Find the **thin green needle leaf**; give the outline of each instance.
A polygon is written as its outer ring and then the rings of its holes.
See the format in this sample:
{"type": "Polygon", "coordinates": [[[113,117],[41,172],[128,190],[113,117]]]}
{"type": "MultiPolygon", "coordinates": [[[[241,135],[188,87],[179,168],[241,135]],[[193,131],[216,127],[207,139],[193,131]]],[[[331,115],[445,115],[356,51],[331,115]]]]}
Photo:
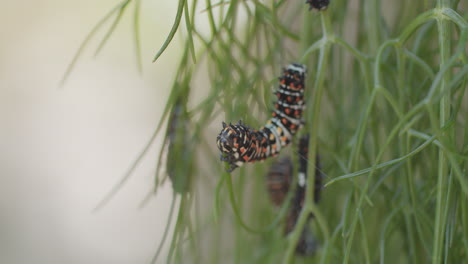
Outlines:
{"type": "Polygon", "coordinates": [[[187,31],[187,45],[189,46],[191,55],[192,55],[193,62],[196,63],[196,55],[195,50],[192,33],[193,31],[193,26],[191,23],[191,19],[189,10],[188,1],[186,1],[184,6],[185,10],[185,19],[187,31]]]}
{"type": "Polygon", "coordinates": [[[140,35],[140,14],[141,0],[136,0],[135,5],[134,15],[133,26],[134,35],[135,47],[136,57],[138,70],[141,74],[143,70],[142,61],[141,42],[140,35]]]}
{"type": "MultiPolygon", "coordinates": [[[[227,181],[227,186],[229,194],[230,201],[236,217],[238,222],[241,226],[243,228],[247,231],[251,233],[258,234],[263,234],[271,231],[278,225],[281,220],[285,216],[286,212],[289,207],[289,203],[284,203],[277,217],[272,221],[270,225],[263,229],[259,230],[249,227],[244,221],[241,216],[239,209],[235,200],[235,198],[231,176],[230,174],[224,173],[227,181]]],[[[293,192],[289,191],[287,196],[285,200],[291,200],[293,192]]]]}
{"type": "Polygon", "coordinates": [[[94,55],[96,57],[107,42],[115,30],[123,15],[127,6],[130,1],[131,0],[129,0],[124,4],[123,4],[118,13],[113,23],[100,43],[97,48],[94,55]]]}
{"type": "Polygon", "coordinates": [[[169,233],[170,227],[175,210],[174,210],[176,206],[175,205],[176,197],[177,197],[175,192],[173,192],[173,195],[170,207],[170,210],[165,227],[165,230],[162,237],[157,250],[151,261],[151,264],[157,263],[156,262],[161,252],[169,233]]]}
{"type": "Polygon", "coordinates": [[[93,212],[97,212],[98,211],[109,202],[128,180],[137,166],[141,161],[144,156],[146,155],[154,141],[158,133],[158,129],[156,129],[153,133],[149,140],[142,151],[140,153],[130,167],[123,176],[111,189],[97,205],[93,210],[93,212]]]}
{"type": "Polygon", "coordinates": [[[172,263],[172,258],[174,257],[174,253],[178,250],[176,247],[177,242],[181,239],[182,239],[183,234],[186,227],[184,224],[184,220],[186,215],[185,212],[190,209],[188,208],[187,207],[187,198],[186,196],[182,196],[179,204],[179,208],[175,227],[174,228],[172,240],[169,249],[169,251],[166,262],[167,264],[172,263]]]}
{"type": "Polygon", "coordinates": [[[160,149],[158,159],[156,163],[156,166],[154,175],[154,186],[155,190],[159,185],[160,184],[162,184],[167,176],[167,173],[164,175],[162,179],[160,179],[160,175],[161,169],[163,162],[163,158],[166,158],[167,160],[167,155],[164,155],[164,153],[167,153],[168,149],[168,137],[167,132],[164,138],[164,141],[161,148],[160,149]]]}
{"type": "Polygon", "coordinates": [[[214,207],[213,211],[214,221],[217,222],[219,217],[220,210],[221,192],[223,185],[224,187],[224,182],[226,178],[227,177],[222,177],[220,181],[218,183],[215,190],[215,196],[214,203],[213,207],[214,207]]]}
{"type": "Polygon", "coordinates": [[[418,65],[428,74],[431,79],[434,79],[435,75],[435,74],[427,63],[420,58],[409,50],[405,49],[404,52],[405,55],[410,59],[414,61],[416,65],[418,65]]]}
{"type": "Polygon", "coordinates": [[[72,60],[66,70],[59,84],[60,87],[62,87],[68,78],[76,63],[78,59],[81,55],[84,49],[88,43],[98,30],[114,13],[120,10],[124,6],[128,4],[129,0],[124,0],[115,7],[102,18],[93,28],[88,34],[80,45],[72,60]]]}
{"type": "Polygon", "coordinates": [[[353,178],[370,172],[374,170],[377,170],[406,160],[407,158],[412,156],[416,154],[421,151],[434,141],[437,137],[433,136],[432,137],[422,144],[417,148],[411,152],[399,158],[386,162],[379,164],[374,167],[370,167],[356,172],[340,176],[333,179],[328,182],[323,187],[327,187],[332,184],[342,180],[347,179],[353,178]]]}
{"type": "Polygon", "coordinates": [[[301,63],[305,63],[307,60],[309,55],[316,51],[317,51],[321,48],[327,43],[325,39],[321,39],[317,41],[306,50],[303,55],[301,59],[300,60],[301,63]]]}
{"type": "Polygon", "coordinates": [[[179,0],[178,8],[175,20],[171,30],[166,40],[154,58],[153,61],[154,62],[159,58],[168,46],[172,40],[179,26],[182,16],[184,8],[185,2],[187,1],[183,0],[179,0]]]}
{"type": "Polygon", "coordinates": [[[208,6],[204,9],[200,11],[201,13],[209,11],[212,11],[212,9],[218,7],[222,5],[226,5],[230,3],[230,1],[223,1],[216,3],[208,6]]]}
{"type": "Polygon", "coordinates": [[[386,263],[384,262],[385,250],[385,243],[388,239],[385,238],[387,232],[391,223],[392,223],[393,219],[402,208],[403,207],[399,206],[393,210],[386,219],[381,232],[380,235],[380,248],[379,246],[380,252],[380,263],[382,264],[386,263]]]}
{"type": "Polygon", "coordinates": [[[150,189],[139,204],[138,207],[138,209],[142,209],[146,206],[153,196],[155,196],[157,192],[157,189],[154,187],[150,189]]]}

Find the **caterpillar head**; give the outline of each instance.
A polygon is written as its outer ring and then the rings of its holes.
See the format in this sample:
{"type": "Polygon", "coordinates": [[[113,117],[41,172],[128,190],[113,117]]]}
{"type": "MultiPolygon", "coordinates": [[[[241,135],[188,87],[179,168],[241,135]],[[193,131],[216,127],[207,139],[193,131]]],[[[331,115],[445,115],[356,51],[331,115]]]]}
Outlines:
{"type": "Polygon", "coordinates": [[[239,147],[239,143],[243,141],[245,134],[244,132],[245,128],[239,120],[239,125],[233,125],[231,124],[227,125],[224,121],[222,124],[223,128],[217,138],[217,145],[220,151],[224,153],[232,153],[237,151],[239,147]]]}
{"type": "Polygon", "coordinates": [[[222,122],[223,128],[217,138],[217,145],[221,152],[231,154],[239,152],[240,148],[248,146],[251,139],[249,135],[257,130],[252,130],[247,126],[242,123],[240,120],[236,125],[231,124],[227,125],[226,123],[222,122]]]}
{"type": "Polygon", "coordinates": [[[217,137],[217,145],[220,151],[224,153],[228,153],[232,151],[233,139],[233,138],[236,134],[235,130],[234,130],[230,124],[229,126],[224,122],[222,123],[223,127],[223,128],[220,133],[217,137]]]}

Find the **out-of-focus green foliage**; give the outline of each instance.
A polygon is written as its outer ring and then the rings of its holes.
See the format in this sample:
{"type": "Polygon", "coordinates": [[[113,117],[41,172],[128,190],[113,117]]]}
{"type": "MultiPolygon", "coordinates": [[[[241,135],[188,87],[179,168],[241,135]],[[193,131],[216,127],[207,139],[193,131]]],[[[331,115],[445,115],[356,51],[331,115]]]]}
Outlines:
{"type": "MultiPolygon", "coordinates": [[[[468,39],[467,4],[462,1],[438,0],[415,1],[397,0],[393,1],[367,0],[353,1],[333,0],[326,11],[309,10],[303,1],[180,1],[172,30],[156,57],[164,56],[163,52],[176,32],[183,32],[185,44],[174,84],[158,129],[173,121],[174,111],[182,110],[184,124],[166,133],[166,145],[160,156],[169,158],[164,173],[157,173],[155,190],[169,174],[180,201],[180,205],[167,263],[468,263],[468,131],[467,127],[468,103],[465,94],[468,79],[467,46],[468,39]],[[307,188],[307,199],[295,229],[287,238],[283,234],[282,222],[288,205],[276,212],[267,199],[264,176],[269,163],[249,164],[229,175],[225,172],[215,145],[216,132],[222,127],[220,121],[233,122],[240,120],[256,128],[266,120],[271,109],[272,93],[282,67],[294,61],[308,64],[306,128],[301,131],[310,133],[309,160],[320,154],[326,176],[320,204],[313,204],[313,188],[307,188]],[[314,256],[303,258],[294,256],[295,247],[310,212],[316,215],[311,227],[321,245],[314,256]],[[201,29],[200,24],[209,24],[209,31],[201,29]],[[196,77],[205,79],[202,86],[196,77]]],[[[127,5],[127,0],[115,11],[117,18],[127,5]]],[[[315,175],[309,175],[308,186],[313,185],[315,175]]],[[[136,25],[136,44],[139,39],[136,25]]]]}

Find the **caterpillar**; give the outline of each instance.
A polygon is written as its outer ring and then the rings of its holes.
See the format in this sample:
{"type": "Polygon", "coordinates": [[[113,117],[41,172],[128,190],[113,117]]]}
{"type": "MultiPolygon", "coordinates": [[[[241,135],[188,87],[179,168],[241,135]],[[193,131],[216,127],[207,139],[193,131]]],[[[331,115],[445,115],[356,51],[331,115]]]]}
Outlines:
{"type": "MultiPolygon", "coordinates": [[[[294,228],[300,213],[303,207],[305,198],[305,189],[307,178],[308,159],[307,161],[309,137],[307,135],[300,138],[298,148],[299,159],[298,178],[297,184],[293,198],[291,207],[287,215],[285,229],[286,234],[290,233],[294,228]]],[[[270,198],[275,205],[279,206],[284,202],[293,180],[293,164],[290,157],[286,157],[273,163],[268,172],[266,178],[267,188],[270,195],[270,198]]],[[[318,246],[311,230],[308,229],[307,223],[302,233],[296,249],[297,254],[302,255],[312,255],[318,246]]],[[[320,199],[320,192],[322,188],[322,183],[323,175],[320,168],[320,161],[317,155],[315,165],[314,202],[318,203],[320,199]]],[[[308,220],[309,221],[314,217],[311,213],[308,220]]]]}
{"type": "MultiPolygon", "coordinates": [[[[305,135],[300,138],[298,146],[299,162],[298,179],[298,183],[299,187],[303,189],[304,193],[302,196],[303,198],[305,194],[305,188],[304,190],[306,184],[307,178],[308,164],[309,166],[307,155],[308,157],[309,135],[305,135]]],[[[320,156],[316,155],[315,165],[314,198],[314,203],[318,203],[320,199],[321,189],[323,188],[322,181],[324,177],[321,168],[320,156]]]]}
{"type": "Polygon", "coordinates": [[[330,2],[330,0],[306,0],[306,4],[308,4],[310,5],[309,10],[313,9],[314,8],[318,10],[325,10],[328,6],[330,2]]]}
{"type": "Polygon", "coordinates": [[[304,95],[306,66],[301,64],[293,63],[283,70],[283,74],[279,79],[279,86],[276,92],[277,100],[274,104],[275,109],[272,113],[272,117],[268,120],[264,126],[257,130],[249,128],[240,121],[236,125],[222,123],[223,128],[217,138],[217,145],[221,153],[221,161],[228,162],[229,167],[226,171],[231,172],[236,168],[241,166],[247,162],[261,161],[271,156],[276,156],[282,148],[290,144],[293,136],[303,125],[302,115],[305,108],[304,95]]]}
{"type": "Polygon", "coordinates": [[[187,101],[186,97],[180,96],[176,100],[169,115],[168,124],[166,134],[166,139],[165,143],[167,148],[166,167],[167,173],[172,183],[173,189],[176,193],[184,194],[190,189],[190,173],[192,172],[194,157],[194,146],[189,134],[186,132],[190,130],[189,123],[189,114],[187,110],[187,101]]]}
{"type": "Polygon", "coordinates": [[[281,206],[285,199],[287,195],[291,185],[292,181],[292,177],[293,171],[292,162],[289,156],[288,156],[274,162],[271,166],[267,174],[266,179],[266,185],[269,195],[271,201],[277,206],[281,206]]]}

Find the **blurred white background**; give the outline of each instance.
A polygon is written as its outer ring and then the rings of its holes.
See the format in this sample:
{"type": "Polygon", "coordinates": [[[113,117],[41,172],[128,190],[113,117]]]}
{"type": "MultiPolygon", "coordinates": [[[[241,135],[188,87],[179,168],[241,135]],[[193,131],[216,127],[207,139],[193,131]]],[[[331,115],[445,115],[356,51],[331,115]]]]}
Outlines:
{"type": "Polygon", "coordinates": [[[0,252],[0,263],[149,263],[161,238],[170,204],[171,188],[169,183],[144,208],[138,209],[139,204],[152,187],[159,142],[155,142],[151,152],[147,155],[130,180],[110,203],[96,214],[91,211],[124,173],[148,140],[156,126],[169,91],[179,53],[178,37],[156,64],[151,63],[152,58],[163,42],[172,25],[176,11],[177,1],[143,1],[141,19],[142,30],[143,76],[137,70],[132,34],[133,5],[129,6],[126,14],[113,35],[97,57],[93,57],[94,52],[110,23],[100,30],[83,54],[71,76],[62,88],[58,84],[69,62],[89,31],[119,1],[63,0],[2,0],[0,11],[0,252]]]}

